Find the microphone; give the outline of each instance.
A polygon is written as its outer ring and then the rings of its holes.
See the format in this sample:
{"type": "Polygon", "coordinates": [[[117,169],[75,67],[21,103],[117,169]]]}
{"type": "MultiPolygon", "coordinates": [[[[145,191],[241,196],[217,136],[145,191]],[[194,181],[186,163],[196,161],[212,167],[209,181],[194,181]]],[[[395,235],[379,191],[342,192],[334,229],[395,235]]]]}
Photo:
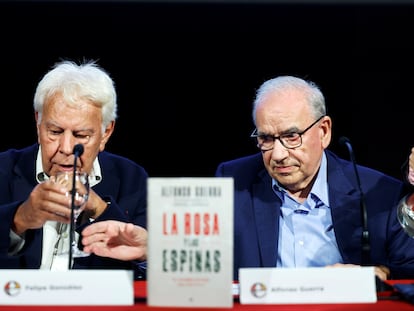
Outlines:
{"type": "Polygon", "coordinates": [[[349,139],[343,136],[339,138],[339,143],[346,146],[349,152],[350,158],[353,165],[360,197],[360,204],[362,223],[362,227],[361,246],[362,244],[361,253],[362,251],[361,258],[362,266],[367,266],[370,262],[370,240],[369,235],[367,215],[367,211],[365,199],[364,194],[362,190],[359,173],[357,169],[355,157],[352,146],[349,139]]]}
{"type": "MultiPolygon", "coordinates": [[[[353,165],[360,197],[360,206],[362,222],[361,250],[361,266],[368,266],[371,258],[370,253],[370,240],[368,226],[367,210],[366,205],[364,194],[362,190],[359,173],[358,172],[355,157],[352,146],[350,140],[346,137],[343,136],[339,138],[339,143],[346,146],[349,152],[350,158],[353,165]]],[[[392,287],[386,283],[382,281],[379,277],[375,276],[376,288],[376,292],[382,292],[388,290],[392,290],[392,287]]]]}
{"type": "MultiPolygon", "coordinates": [[[[368,266],[370,262],[371,258],[370,253],[371,252],[369,232],[368,228],[368,224],[367,209],[364,194],[362,190],[359,174],[357,168],[355,157],[352,146],[349,139],[343,136],[339,138],[339,143],[346,146],[349,152],[350,158],[353,165],[354,171],[356,178],[359,192],[360,196],[360,206],[362,222],[361,250],[361,266],[368,266]]],[[[375,276],[376,287],[376,291],[379,292],[389,291],[394,289],[390,285],[384,282],[377,276],[375,276]]]]}
{"type": "Polygon", "coordinates": [[[76,144],[73,149],[73,153],[75,156],[75,160],[76,162],[76,157],[80,157],[83,154],[84,150],[84,146],[81,144],[76,144]]]}
{"type": "Polygon", "coordinates": [[[84,146],[81,144],[76,144],[73,149],[74,158],[73,175],[72,181],[71,202],[71,206],[70,227],[70,235],[69,252],[68,269],[71,270],[72,268],[72,262],[73,252],[72,245],[74,242],[74,234],[75,236],[74,228],[75,224],[74,223],[74,213],[75,205],[74,207],[76,189],[75,184],[76,186],[76,178],[75,174],[77,165],[77,159],[83,154],[84,150],[84,146]]]}

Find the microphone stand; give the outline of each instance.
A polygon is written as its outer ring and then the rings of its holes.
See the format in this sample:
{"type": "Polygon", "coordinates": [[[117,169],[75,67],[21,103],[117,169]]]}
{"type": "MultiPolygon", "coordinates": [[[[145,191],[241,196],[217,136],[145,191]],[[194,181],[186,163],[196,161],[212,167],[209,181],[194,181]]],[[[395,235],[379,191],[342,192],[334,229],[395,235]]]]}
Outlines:
{"type": "Polygon", "coordinates": [[[71,204],[70,223],[70,227],[69,232],[70,230],[69,245],[69,252],[68,269],[70,270],[72,269],[72,265],[73,251],[72,245],[74,242],[75,229],[74,216],[75,203],[74,203],[76,191],[76,176],[75,174],[77,165],[77,161],[78,157],[82,154],[84,150],[82,144],[78,144],[74,146],[73,155],[74,153],[74,159],[73,174],[72,179],[71,200],[71,204]]]}
{"type": "Polygon", "coordinates": [[[362,224],[361,247],[361,266],[368,266],[370,263],[370,240],[369,236],[368,223],[367,210],[363,191],[362,190],[360,179],[356,164],[355,156],[351,145],[349,139],[345,137],[340,137],[340,143],[345,145],[348,149],[353,166],[357,182],[360,198],[360,207],[362,224]]]}
{"type": "Polygon", "coordinates": [[[68,269],[71,270],[72,268],[72,262],[73,252],[72,245],[74,241],[74,225],[75,227],[74,220],[74,205],[75,195],[76,189],[75,191],[76,178],[75,173],[77,161],[77,155],[75,154],[74,162],[73,175],[72,180],[71,201],[70,225],[70,235],[69,256],[68,269]]]}
{"type": "MultiPolygon", "coordinates": [[[[364,194],[362,190],[360,179],[356,164],[355,156],[349,139],[345,137],[341,137],[339,140],[340,144],[346,145],[350,155],[351,162],[352,162],[360,196],[360,205],[362,224],[361,247],[361,266],[369,266],[371,260],[370,251],[371,253],[368,225],[367,209],[364,194]]],[[[382,281],[379,277],[375,276],[376,288],[376,292],[381,292],[385,291],[392,290],[392,287],[386,283],[382,281]]]]}

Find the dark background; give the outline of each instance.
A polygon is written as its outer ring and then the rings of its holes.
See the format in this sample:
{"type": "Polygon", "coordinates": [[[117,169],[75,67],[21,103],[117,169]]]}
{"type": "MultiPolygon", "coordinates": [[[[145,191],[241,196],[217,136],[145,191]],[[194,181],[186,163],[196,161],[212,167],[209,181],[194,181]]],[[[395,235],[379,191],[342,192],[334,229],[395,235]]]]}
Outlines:
{"type": "Polygon", "coordinates": [[[357,162],[383,171],[399,178],[401,165],[414,145],[414,129],[411,115],[414,89],[414,5],[408,2],[384,2],[216,1],[148,1],[0,1],[0,46],[1,98],[0,150],[23,147],[36,141],[32,102],[35,87],[42,76],[59,58],[84,59],[97,59],[115,80],[118,93],[119,116],[114,134],[106,149],[123,155],[144,166],[151,176],[212,176],[219,162],[257,151],[249,136],[252,130],[251,107],[256,88],[266,80],[281,74],[291,74],[315,81],[325,94],[329,113],[333,119],[333,140],[330,148],[348,159],[348,154],[337,142],[341,135],[349,137],[353,145],[357,162]]]}

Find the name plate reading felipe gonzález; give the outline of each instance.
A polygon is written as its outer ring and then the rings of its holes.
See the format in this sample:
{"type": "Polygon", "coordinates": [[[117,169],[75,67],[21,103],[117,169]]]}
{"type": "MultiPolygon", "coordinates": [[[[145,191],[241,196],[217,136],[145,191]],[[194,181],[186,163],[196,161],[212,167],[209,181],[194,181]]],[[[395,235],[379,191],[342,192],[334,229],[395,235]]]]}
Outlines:
{"type": "Polygon", "coordinates": [[[239,269],[240,301],[243,304],[274,304],[345,303],[375,303],[377,298],[374,267],[349,267],[327,268],[243,268],[239,269]]]}
{"type": "Polygon", "coordinates": [[[61,271],[14,269],[2,269],[0,272],[0,305],[133,305],[134,301],[134,296],[133,275],[132,271],[122,270],[77,270],[61,271]]]}

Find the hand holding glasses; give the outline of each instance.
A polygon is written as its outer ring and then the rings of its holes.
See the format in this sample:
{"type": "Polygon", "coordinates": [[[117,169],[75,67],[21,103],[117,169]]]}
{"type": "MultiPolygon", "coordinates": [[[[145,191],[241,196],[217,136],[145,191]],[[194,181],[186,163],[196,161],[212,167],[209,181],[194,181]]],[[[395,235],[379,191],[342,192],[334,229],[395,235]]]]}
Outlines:
{"type": "Polygon", "coordinates": [[[397,210],[397,217],[401,225],[404,230],[410,237],[414,238],[414,193],[405,196],[401,199],[398,205],[397,210]]]}
{"type": "Polygon", "coordinates": [[[89,184],[89,175],[84,172],[75,171],[77,172],[60,172],[56,174],[55,178],[55,182],[66,187],[67,191],[65,195],[71,198],[69,208],[73,209],[73,226],[71,226],[71,237],[72,257],[83,257],[91,255],[82,251],[77,247],[77,243],[75,227],[78,217],[85,207],[89,196],[90,185],[89,184]],[[72,185],[75,185],[75,188],[73,189],[72,185]]]}

